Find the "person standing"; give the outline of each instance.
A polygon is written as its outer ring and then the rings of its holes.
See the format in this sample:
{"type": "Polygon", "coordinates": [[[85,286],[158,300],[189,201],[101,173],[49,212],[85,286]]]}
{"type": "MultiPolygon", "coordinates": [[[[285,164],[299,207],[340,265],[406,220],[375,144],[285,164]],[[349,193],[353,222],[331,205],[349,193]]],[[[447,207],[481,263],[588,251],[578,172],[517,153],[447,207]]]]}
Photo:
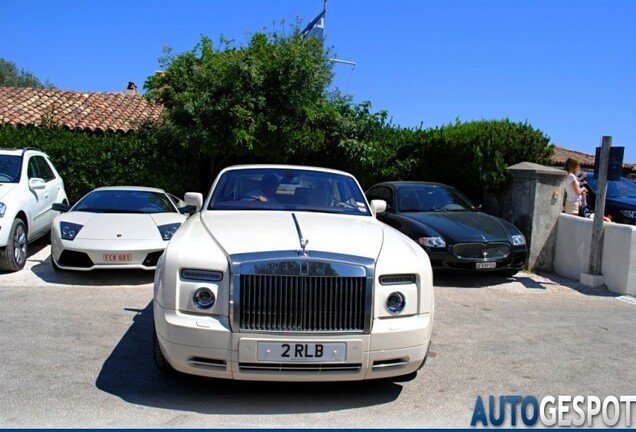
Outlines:
{"type": "Polygon", "coordinates": [[[580,164],[575,158],[567,158],[564,168],[568,173],[566,180],[565,187],[566,197],[564,205],[564,212],[568,214],[579,215],[579,209],[587,191],[584,187],[581,187],[577,177],[580,168],[580,164]]]}

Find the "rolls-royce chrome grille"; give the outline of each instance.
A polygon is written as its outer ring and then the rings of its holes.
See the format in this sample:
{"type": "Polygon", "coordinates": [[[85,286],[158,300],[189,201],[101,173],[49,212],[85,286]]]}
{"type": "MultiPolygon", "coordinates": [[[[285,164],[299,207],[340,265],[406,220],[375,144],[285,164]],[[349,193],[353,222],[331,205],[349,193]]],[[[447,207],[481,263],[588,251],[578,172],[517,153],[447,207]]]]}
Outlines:
{"type": "Polygon", "coordinates": [[[363,331],[365,327],[365,312],[367,281],[366,277],[295,275],[243,274],[240,278],[240,304],[239,308],[240,318],[239,322],[241,330],[289,332],[338,332],[363,331]]]}
{"type": "Polygon", "coordinates": [[[459,243],[453,246],[453,251],[454,255],[459,258],[486,260],[492,260],[506,258],[510,252],[510,244],[503,242],[494,242],[490,243],[459,243]]]}

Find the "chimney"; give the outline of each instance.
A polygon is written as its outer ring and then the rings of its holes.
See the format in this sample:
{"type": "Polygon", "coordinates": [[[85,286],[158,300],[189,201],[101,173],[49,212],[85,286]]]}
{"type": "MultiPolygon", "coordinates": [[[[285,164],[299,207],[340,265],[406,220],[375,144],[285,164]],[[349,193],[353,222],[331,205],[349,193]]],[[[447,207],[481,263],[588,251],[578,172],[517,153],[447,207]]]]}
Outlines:
{"type": "Polygon", "coordinates": [[[137,86],[134,82],[130,81],[129,81],[128,85],[124,94],[130,96],[139,95],[138,87],[137,86]]]}

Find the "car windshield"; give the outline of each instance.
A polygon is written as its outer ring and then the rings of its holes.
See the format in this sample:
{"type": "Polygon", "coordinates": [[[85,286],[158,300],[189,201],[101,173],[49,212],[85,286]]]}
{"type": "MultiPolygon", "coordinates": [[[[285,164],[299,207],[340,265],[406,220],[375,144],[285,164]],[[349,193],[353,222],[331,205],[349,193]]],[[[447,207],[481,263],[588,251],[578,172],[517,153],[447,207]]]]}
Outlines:
{"type": "Polygon", "coordinates": [[[102,213],[138,213],[142,214],[155,213],[171,213],[178,212],[175,206],[165,193],[151,191],[129,190],[99,190],[89,193],[84,197],[73,207],[72,211],[76,211],[102,213]]]}
{"type": "Polygon", "coordinates": [[[269,210],[322,212],[370,216],[371,214],[362,192],[353,177],[343,174],[306,169],[278,168],[247,168],[226,171],[219,179],[208,206],[208,210],[269,210]]]}
{"type": "Polygon", "coordinates": [[[18,183],[20,174],[21,162],[22,158],[20,156],[10,155],[0,155],[0,183],[18,183]]]}
{"type": "MultiPolygon", "coordinates": [[[[606,198],[636,198],[636,184],[625,177],[621,177],[619,181],[607,181],[607,189],[606,198]]],[[[593,175],[589,174],[586,179],[587,183],[594,193],[596,193],[598,184],[598,180],[593,178],[593,175]]]]}
{"type": "Polygon", "coordinates": [[[398,212],[418,212],[441,211],[472,211],[476,210],[476,206],[466,197],[458,191],[456,189],[440,185],[410,185],[400,187],[398,191],[398,212]]]}

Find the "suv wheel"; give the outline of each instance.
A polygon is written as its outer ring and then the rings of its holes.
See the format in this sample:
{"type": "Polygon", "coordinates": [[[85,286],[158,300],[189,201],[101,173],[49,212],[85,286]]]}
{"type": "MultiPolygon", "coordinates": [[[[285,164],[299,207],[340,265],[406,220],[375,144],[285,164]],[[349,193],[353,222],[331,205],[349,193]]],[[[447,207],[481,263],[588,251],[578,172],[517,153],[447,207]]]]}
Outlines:
{"type": "Polygon", "coordinates": [[[0,270],[13,271],[17,271],[23,268],[26,262],[28,250],[27,233],[26,227],[24,223],[21,219],[16,218],[12,225],[7,245],[4,251],[4,253],[0,254],[0,270]]]}

